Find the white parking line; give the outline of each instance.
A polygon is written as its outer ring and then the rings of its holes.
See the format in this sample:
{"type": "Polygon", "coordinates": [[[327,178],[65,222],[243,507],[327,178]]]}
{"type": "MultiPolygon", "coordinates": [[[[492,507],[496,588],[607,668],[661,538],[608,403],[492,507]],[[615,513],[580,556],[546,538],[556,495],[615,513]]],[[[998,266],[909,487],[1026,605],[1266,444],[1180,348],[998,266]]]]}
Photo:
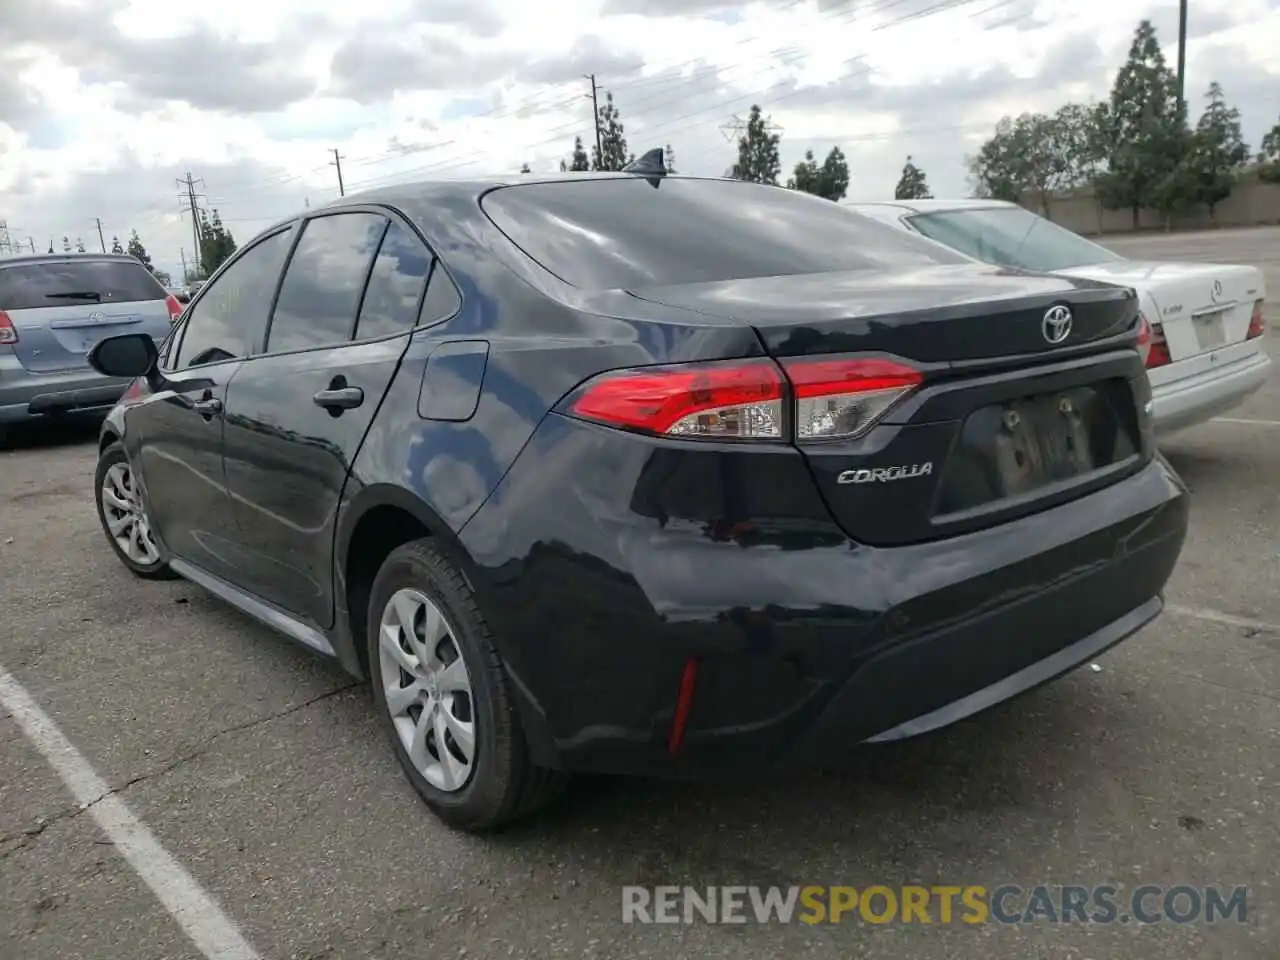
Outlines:
{"type": "Polygon", "coordinates": [[[1276,427],[1280,427],[1280,420],[1255,419],[1222,417],[1212,418],[1212,422],[1219,423],[1276,427]]]}
{"type": "Polygon", "coordinates": [[[10,712],[32,744],[56,772],[84,811],[85,809],[207,960],[260,960],[260,955],[244,938],[233,921],[168,852],[99,775],[21,685],[0,666],[0,705],[10,712]]]}
{"type": "Polygon", "coordinates": [[[1191,607],[1172,604],[1167,604],[1165,610],[1172,614],[1218,623],[1224,625],[1239,627],[1274,633],[1280,633],[1280,625],[1250,618],[1242,617],[1203,607],[1191,607]]]}

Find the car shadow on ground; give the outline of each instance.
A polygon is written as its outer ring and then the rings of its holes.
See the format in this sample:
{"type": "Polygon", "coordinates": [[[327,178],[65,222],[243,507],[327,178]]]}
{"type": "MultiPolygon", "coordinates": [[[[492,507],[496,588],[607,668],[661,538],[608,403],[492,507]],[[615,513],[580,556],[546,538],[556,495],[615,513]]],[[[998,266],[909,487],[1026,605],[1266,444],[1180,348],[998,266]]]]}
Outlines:
{"type": "Polygon", "coordinates": [[[102,415],[84,415],[61,418],[54,420],[9,425],[0,442],[0,456],[28,451],[39,451],[81,445],[95,442],[103,421],[102,415]]]}

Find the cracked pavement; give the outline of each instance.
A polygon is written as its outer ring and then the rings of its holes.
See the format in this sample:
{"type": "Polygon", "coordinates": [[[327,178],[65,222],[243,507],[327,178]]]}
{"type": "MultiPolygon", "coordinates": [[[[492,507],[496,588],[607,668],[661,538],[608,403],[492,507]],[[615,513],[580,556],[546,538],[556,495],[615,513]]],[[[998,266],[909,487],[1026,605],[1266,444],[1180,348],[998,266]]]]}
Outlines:
{"type": "MultiPolygon", "coordinates": [[[[701,786],[586,777],[546,816],[499,837],[478,839],[446,832],[429,816],[400,774],[371,713],[367,688],[187,584],[135,581],[117,564],[100,534],[92,501],[93,427],[44,431],[0,452],[1,661],[167,850],[213,895],[265,958],[296,960],[408,957],[848,957],[960,958],[1273,960],[1280,946],[1278,891],[1280,738],[1280,426],[1211,424],[1178,437],[1165,450],[1195,492],[1191,534],[1168,595],[1174,611],[1088,669],[1016,702],[934,736],[868,751],[841,772],[751,786],[701,786]],[[625,926],[619,920],[623,884],[889,883],[1249,885],[1248,924],[1131,926],[718,926],[625,926]]],[[[10,718],[0,713],[0,960],[199,960],[199,954],[10,718]]],[[[1266,262],[1269,286],[1280,303],[1280,229],[1115,240],[1114,247],[1146,256],[1266,262]]],[[[1279,377],[1231,417],[1280,421],[1279,377]]]]}

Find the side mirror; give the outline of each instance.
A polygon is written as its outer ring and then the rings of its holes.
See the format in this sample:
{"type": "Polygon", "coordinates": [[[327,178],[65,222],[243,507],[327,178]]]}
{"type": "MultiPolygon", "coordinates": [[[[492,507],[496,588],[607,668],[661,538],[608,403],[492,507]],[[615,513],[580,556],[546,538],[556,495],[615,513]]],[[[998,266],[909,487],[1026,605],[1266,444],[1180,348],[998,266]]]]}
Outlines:
{"type": "Polygon", "coordinates": [[[148,377],[156,370],[158,359],[158,350],[153,338],[145,334],[125,334],[104,338],[89,351],[87,358],[89,365],[96,371],[106,376],[131,378],[148,377]]]}

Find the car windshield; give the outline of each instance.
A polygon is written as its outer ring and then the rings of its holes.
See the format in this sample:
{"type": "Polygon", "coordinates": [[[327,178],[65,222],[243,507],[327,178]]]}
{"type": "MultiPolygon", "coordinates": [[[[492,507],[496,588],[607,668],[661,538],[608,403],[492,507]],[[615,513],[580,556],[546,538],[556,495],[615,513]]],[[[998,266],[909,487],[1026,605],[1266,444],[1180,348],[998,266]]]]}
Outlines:
{"type": "Polygon", "coordinates": [[[1112,252],[1046,219],[1019,207],[996,207],[920,214],[909,218],[912,226],[926,236],[984,262],[1036,271],[1049,271],[1116,261],[1122,259],[1112,252]]]}
{"type": "Polygon", "coordinates": [[[640,176],[536,183],[500,188],[484,196],[483,208],[496,225],[532,258],[566,282],[587,289],[621,289],[774,276],[964,263],[965,259],[903,231],[876,222],[838,204],[794,191],[750,183],[673,177],[655,181],[640,176]]]}
{"type": "Polygon", "coordinates": [[[158,281],[139,263],[126,260],[84,260],[75,259],[36,262],[6,265],[0,263],[0,310],[15,310],[67,306],[85,303],[129,302],[164,299],[165,293],[158,281]]]}

